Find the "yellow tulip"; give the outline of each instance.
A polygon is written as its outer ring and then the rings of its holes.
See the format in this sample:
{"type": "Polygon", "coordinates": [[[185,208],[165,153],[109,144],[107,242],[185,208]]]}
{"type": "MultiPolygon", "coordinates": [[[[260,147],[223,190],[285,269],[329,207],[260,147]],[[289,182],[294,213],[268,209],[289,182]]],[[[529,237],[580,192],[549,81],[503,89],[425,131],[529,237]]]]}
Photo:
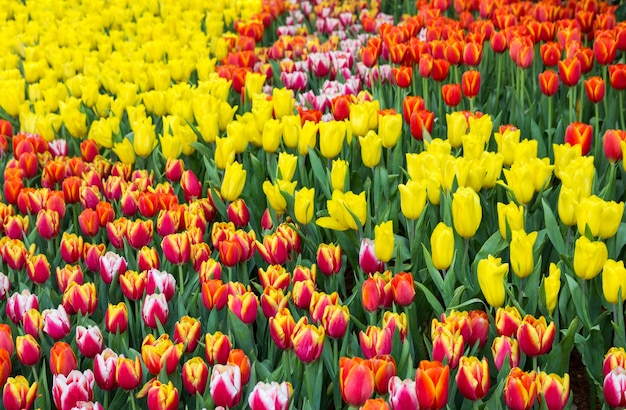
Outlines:
{"type": "Polygon", "coordinates": [[[460,148],[462,144],[462,138],[466,133],[468,128],[468,124],[467,120],[465,116],[462,112],[454,112],[450,114],[446,114],[447,132],[447,139],[452,147],[456,148],[460,148]]]}
{"type": "Polygon", "coordinates": [[[443,188],[449,192],[452,190],[454,181],[456,180],[458,186],[462,187],[467,186],[467,182],[469,175],[470,169],[472,165],[472,161],[462,157],[455,158],[450,155],[442,165],[443,172],[442,176],[443,188]]]}
{"type": "Polygon", "coordinates": [[[382,152],[381,137],[373,131],[368,131],[365,137],[360,137],[359,141],[361,149],[361,156],[363,164],[367,167],[372,168],[376,167],[380,162],[381,154],[382,152]]]}
{"type": "Polygon", "coordinates": [[[2,91],[0,94],[0,107],[6,111],[8,115],[15,117],[19,116],[20,106],[25,100],[26,92],[26,83],[24,79],[8,79],[0,81],[0,88],[2,91]]]}
{"type": "Polygon", "coordinates": [[[273,88],[272,95],[273,107],[275,118],[280,119],[286,116],[294,114],[294,105],[295,101],[292,95],[292,91],[286,88],[273,88]]]}
{"type": "Polygon", "coordinates": [[[287,202],[282,192],[293,195],[298,181],[293,182],[276,179],[273,185],[270,181],[265,181],[262,187],[264,192],[271,207],[278,213],[284,213],[287,207],[287,202]]]}
{"type": "Polygon", "coordinates": [[[502,133],[497,132],[493,134],[496,141],[498,149],[498,153],[503,154],[503,165],[509,166],[513,164],[514,160],[515,147],[520,141],[520,129],[512,130],[508,128],[502,133]]]}
{"type": "Polygon", "coordinates": [[[439,222],[433,231],[430,240],[432,257],[432,261],[435,268],[440,270],[444,270],[449,268],[452,262],[454,254],[454,236],[453,229],[442,222],[439,222]]]}
{"type": "Polygon", "coordinates": [[[299,115],[287,115],[280,118],[283,125],[283,141],[287,147],[293,149],[297,148],[300,134],[302,126],[301,125],[301,120],[299,115]]]}
{"type": "Polygon", "coordinates": [[[470,116],[468,120],[469,127],[470,133],[475,133],[482,137],[486,145],[488,145],[490,140],[493,127],[491,116],[487,114],[485,114],[480,117],[470,116]]]}
{"type": "Polygon", "coordinates": [[[509,246],[510,250],[510,264],[515,274],[520,278],[524,278],[530,275],[534,268],[535,263],[533,253],[533,249],[537,236],[537,232],[526,233],[522,228],[518,230],[512,231],[512,239],[509,246]]]}
{"type": "Polygon", "coordinates": [[[290,154],[286,152],[280,152],[278,156],[277,167],[277,178],[288,181],[292,180],[295,173],[296,168],[298,160],[297,156],[290,154]]]}
{"type": "Polygon", "coordinates": [[[594,157],[590,156],[573,158],[566,166],[561,168],[559,177],[561,180],[563,186],[576,188],[579,193],[579,198],[582,198],[590,196],[592,192],[592,186],[595,175],[594,157]]]}
{"type": "Polygon", "coordinates": [[[354,135],[362,137],[370,130],[369,125],[369,110],[365,104],[361,103],[362,104],[351,104],[350,107],[350,115],[349,115],[352,132],[354,135]]]}
{"type": "Polygon", "coordinates": [[[218,114],[219,112],[219,127],[220,131],[224,131],[227,129],[227,125],[233,120],[233,115],[238,110],[238,106],[231,107],[226,101],[221,101],[219,104],[218,114]]]}
{"type": "Polygon", "coordinates": [[[216,166],[220,169],[225,169],[228,164],[232,163],[235,159],[235,144],[234,137],[227,137],[225,138],[216,138],[216,146],[214,154],[214,159],[216,166]]]}
{"type": "Polygon", "coordinates": [[[322,217],[317,219],[316,224],[324,228],[342,231],[349,229],[358,229],[357,220],[362,227],[364,225],[367,217],[367,204],[364,191],[357,195],[350,191],[344,193],[338,190],[333,191],[331,200],[327,200],[328,217],[322,217]],[[356,221],[352,215],[353,213],[356,217],[356,221]]]}
{"type": "Polygon", "coordinates": [[[257,128],[256,120],[254,114],[250,112],[247,112],[240,116],[237,116],[237,120],[232,122],[228,127],[235,125],[236,133],[242,130],[244,138],[237,138],[238,143],[236,149],[236,153],[243,153],[247,147],[248,143],[251,143],[257,147],[263,147],[263,140],[261,132],[257,128]]]}
{"type": "Polygon", "coordinates": [[[607,260],[603,266],[602,277],[602,287],[604,296],[607,301],[612,304],[619,304],[619,293],[621,289],[621,299],[622,301],[626,300],[626,269],[623,260],[617,261],[611,260],[607,260]]]}
{"type": "Polygon", "coordinates": [[[61,117],[69,134],[75,138],[82,138],[87,135],[87,116],[80,111],[80,100],[72,98],[65,102],[59,102],[59,105],[61,113],[61,117]]]}
{"type": "Polygon", "coordinates": [[[298,142],[298,151],[300,155],[305,156],[308,154],[308,148],[315,148],[317,143],[317,133],[319,128],[319,124],[312,121],[306,121],[300,130],[300,134],[298,142]]]}
{"type": "Polygon", "coordinates": [[[163,156],[167,159],[177,159],[181,155],[182,151],[182,145],[180,137],[169,134],[165,134],[160,137],[161,149],[163,156]]]}
{"type": "Polygon", "coordinates": [[[346,133],[346,123],[339,121],[331,121],[327,122],[323,122],[319,124],[320,138],[320,150],[323,156],[328,159],[331,159],[337,156],[340,152],[343,145],[346,133]]]}
{"type": "Polygon", "coordinates": [[[466,160],[470,163],[465,186],[466,186],[471,188],[477,192],[481,190],[484,184],[484,180],[486,176],[487,171],[482,161],[478,160],[466,160]]]}
{"type": "Polygon", "coordinates": [[[558,299],[558,294],[560,289],[561,283],[560,276],[561,278],[561,271],[555,263],[550,263],[549,270],[549,275],[543,279],[544,284],[544,288],[546,300],[546,306],[551,316],[556,306],[558,299]]]}
{"type": "Polygon", "coordinates": [[[578,277],[588,280],[594,278],[601,270],[608,257],[608,251],[604,242],[598,241],[590,241],[586,236],[582,236],[575,242],[574,257],[574,271],[578,277]]]}
{"type": "Polygon", "coordinates": [[[441,176],[434,173],[429,173],[426,179],[427,185],[427,193],[428,199],[430,203],[436,206],[440,204],[441,198],[441,176]]]}
{"type": "Polygon", "coordinates": [[[266,75],[254,72],[246,74],[245,83],[245,96],[250,99],[251,99],[258,94],[262,92],[263,87],[266,80],[266,75]]]}
{"type": "Polygon", "coordinates": [[[563,185],[560,191],[557,204],[557,209],[559,218],[562,223],[567,226],[573,226],[577,224],[576,214],[576,210],[579,199],[579,191],[575,188],[571,188],[563,185]]]}
{"type": "Polygon", "coordinates": [[[529,139],[525,139],[520,141],[513,147],[513,151],[514,163],[529,162],[533,159],[537,158],[538,146],[538,141],[534,139],[530,140],[529,139]]]}
{"type": "Polygon", "coordinates": [[[224,199],[231,202],[238,199],[245,185],[247,173],[240,162],[234,162],[227,165],[225,171],[220,191],[224,199]]]}
{"type": "Polygon", "coordinates": [[[197,127],[200,132],[202,138],[205,142],[210,144],[214,143],[218,135],[219,131],[219,116],[217,112],[210,112],[199,117],[195,117],[198,124],[197,127]]]}
{"type": "Polygon", "coordinates": [[[479,159],[485,150],[485,144],[484,140],[482,136],[475,133],[470,132],[462,137],[463,155],[467,159],[474,160],[479,159]]]}
{"type": "Polygon", "coordinates": [[[114,144],[113,151],[124,164],[135,164],[135,155],[132,143],[126,137],[120,142],[114,144]]]}
{"type": "Polygon", "coordinates": [[[295,193],[294,204],[294,212],[296,220],[299,223],[305,225],[311,222],[314,216],[315,198],[315,188],[306,188],[306,187],[299,190],[295,193]]]}
{"type": "Polygon", "coordinates": [[[479,285],[487,303],[491,306],[496,308],[500,307],[504,304],[505,294],[505,288],[504,279],[508,273],[509,267],[507,263],[501,264],[501,258],[496,258],[492,255],[489,255],[487,259],[483,259],[478,262],[477,269],[477,273],[479,285]]]}
{"type": "Polygon", "coordinates": [[[502,154],[492,152],[484,151],[480,159],[480,164],[484,167],[485,171],[485,176],[483,180],[482,188],[489,189],[495,187],[497,180],[501,178],[503,163],[504,158],[502,154]]]}
{"type": "MultiPolygon", "coordinates": [[[[233,121],[229,123],[226,129],[227,133],[227,137],[232,141],[235,153],[242,153],[246,150],[249,140],[250,142],[248,129],[246,126],[247,123],[242,119],[237,121],[233,121]]],[[[249,122],[253,124],[251,127],[256,133],[256,126],[253,122],[249,122]]],[[[250,118],[250,115],[245,118],[250,118]]]]}
{"type": "Polygon", "coordinates": [[[437,161],[442,162],[450,156],[452,147],[449,141],[438,138],[433,138],[431,142],[424,141],[427,154],[428,152],[428,156],[433,156],[437,161]]]}
{"type": "Polygon", "coordinates": [[[561,179],[561,170],[567,166],[573,159],[582,157],[582,148],[580,144],[577,144],[573,146],[567,143],[564,144],[553,144],[554,160],[554,173],[557,177],[557,178],[561,179]]]}
{"type": "Polygon", "coordinates": [[[503,172],[507,182],[506,186],[512,191],[515,196],[515,198],[519,204],[524,205],[528,204],[532,199],[535,192],[535,189],[530,166],[526,163],[514,163],[509,170],[504,169],[503,172]]]}
{"type": "Polygon", "coordinates": [[[424,179],[416,181],[411,179],[405,184],[398,184],[398,190],[400,194],[401,213],[408,219],[414,220],[420,217],[426,205],[427,193],[427,183],[424,179]]]}
{"type": "Polygon", "coordinates": [[[279,120],[275,119],[270,119],[265,122],[262,133],[262,145],[264,150],[269,153],[275,152],[279,147],[282,135],[282,125],[279,120]]]}
{"type": "Polygon", "coordinates": [[[253,98],[252,103],[252,107],[251,111],[253,115],[256,126],[258,131],[261,132],[263,131],[267,122],[272,118],[274,107],[274,103],[266,99],[266,97],[262,94],[258,94],[253,98]]]}
{"type": "Polygon", "coordinates": [[[136,123],[132,126],[134,134],[133,145],[136,154],[141,157],[147,158],[158,144],[156,137],[155,130],[150,119],[149,120],[136,123]]]}
{"type": "Polygon", "coordinates": [[[384,115],[378,114],[378,134],[380,135],[382,142],[382,146],[389,149],[395,146],[402,132],[403,119],[401,114],[397,113],[398,114],[390,114],[384,115]]]}
{"type": "Polygon", "coordinates": [[[577,227],[580,234],[583,235],[588,227],[594,237],[601,236],[603,240],[609,238],[615,235],[621,222],[624,210],[624,202],[617,203],[613,201],[607,202],[596,196],[592,196],[581,199],[575,206],[577,227]]]}
{"type": "Polygon", "coordinates": [[[331,178],[331,184],[333,191],[338,190],[344,192],[346,188],[346,178],[348,174],[349,168],[349,164],[346,160],[338,159],[332,161],[331,178]]]}
{"type": "Polygon", "coordinates": [[[503,239],[508,240],[512,238],[507,237],[507,223],[509,228],[509,232],[511,232],[524,229],[524,206],[519,206],[512,202],[505,204],[498,202],[497,204],[498,224],[499,230],[503,239]]]}
{"type": "Polygon", "coordinates": [[[550,164],[549,158],[533,158],[529,160],[529,165],[531,169],[531,173],[533,177],[534,188],[535,192],[540,192],[540,191],[548,188],[551,179],[554,166],[550,164]]]}
{"type": "Polygon", "coordinates": [[[426,152],[422,152],[418,154],[416,153],[408,153],[405,155],[407,167],[407,171],[409,178],[413,180],[417,180],[421,179],[426,176],[425,169],[425,158],[428,153],[426,152]]]}
{"type": "Polygon", "coordinates": [[[377,258],[383,262],[388,262],[393,257],[394,249],[393,221],[387,221],[375,226],[374,249],[377,258]]]}
{"type": "Polygon", "coordinates": [[[452,205],[452,212],[454,227],[458,234],[464,238],[468,239],[474,236],[482,220],[482,209],[479,196],[473,189],[466,187],[461,187],[453,194],[452,205]]]}

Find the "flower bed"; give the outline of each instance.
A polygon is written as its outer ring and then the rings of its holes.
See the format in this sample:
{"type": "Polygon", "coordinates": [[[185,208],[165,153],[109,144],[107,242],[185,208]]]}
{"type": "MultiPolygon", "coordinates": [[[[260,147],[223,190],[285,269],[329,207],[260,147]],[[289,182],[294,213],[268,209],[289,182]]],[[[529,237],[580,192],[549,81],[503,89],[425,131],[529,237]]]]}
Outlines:
{"type": "Polygon", "coordinates": [[[0,165],[3,190],[0,205],[0,329],[0,377],[4,408],[244,408],[259,409],[570,408],[579,396],[608,407],[626,407],[624,302],[626,291],[623,154],[626,144],[623,100],[626,81],[624,9],[604,2],[424,1],[314,1],[250,0],[203,2],[52,1],[22,2],[0,0],[0,165]],[[583,361],[591,392],[570,390],[570,357],[575,349],[583,361]]]}

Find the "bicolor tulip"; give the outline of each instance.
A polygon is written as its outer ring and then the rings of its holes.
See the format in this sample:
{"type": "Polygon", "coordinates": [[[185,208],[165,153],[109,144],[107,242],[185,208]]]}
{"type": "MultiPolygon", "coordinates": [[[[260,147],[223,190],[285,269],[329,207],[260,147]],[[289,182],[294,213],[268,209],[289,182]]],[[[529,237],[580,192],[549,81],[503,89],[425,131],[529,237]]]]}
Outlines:
{"type": "Polygon", "coordinates": [[[432,361],[422,360],[417,368],[415,378],[415,384],[417,399],[419,404],[419,408],[438,409],[444,408],[448,400],[448,389],[450,369],[448,365],[444,365],[438,361],[432,361]]]}
{"type": "Polygon", "coordinates": [[[556,327],[554,321],[547,325],[545,317],[542,316],[538,319],[531,315],[526,315],[521,322],[516,335],[521,351],[528,356],[533,357],[543,355],[551,350],[555,335],[556,327]]]}
{"type": "Polygon", "coordinates": [[[242,388],[241,371],[239,367],[235,365],[224,365],[218,364],[213,367],[210,383],[210,393],[216,406],[223,406],[228,408],[236,406],[240,402],[241,398],[242,388]]]}
{"type": "Polygon", "coordinates": [[[41,354],[41,347],[35,338],[32,335],[28,334],[24,336],[17,336],[15,343],[16,351],[17,356],[20,363],[26,366],[33,366],[40,361],[41,354]]]}
{"type": "Polygon", "coordinates": [[[94,374],[89,368],[83,372],[77,370],[73,370],[66,375],[62,374],[56,374],[53,378],[52,395],[54,403],[57,409],[62,410],[69,410],[75,407],[78,402],[83,401],[91,401],[93,397],[94,374]]]}
{"type": "Polygon", "coordinates": [[[489,366],[486,357],[481,360],[472,356],[470,357],[462,356],[459,362],[459,369],[456,378],[456,382],[459,390],[466,399],[474,401],[483,398],[488,393],[490,386],[489,366]]]}
{"type": "Polygon", "coordinates": [[[506,359],[511,369],[519,365],[520,357],[519,345],[516,339],[506,336],[499,336],[494,339],[491,348],[495,366],[499,370],[501,369],[506,359]]]}
{"type": "Polygon", "coordinates": [[[544,372],[540,372],[537,378],[537,386],[539,401],[541,403],[545,403],[548,409],[561,410],[565,409],[568,403],[570,394],[570,379],[569,374],[565,373],[562,377],[555,374],[548,374],[544,372]]]}
{"type": "Polygon", "coordinates": [[[506,379],[503,393],[505,403],[510,410],[528,410],[533,407],[537,396],[537,390],[536,373],[534,370],[530,372],[525,372],[518,367],[513,367],[506,379]]]}
{"type": "Polygon", "coordinates": [[[94,377],[97,385],[103,390],[108,391],[117,387],[116,373],[118,356],[114,351],[109,348],[107,348],[95,356],[93,364],[94,377]]]}
{"type": "Polygon", "coordinates": [[[154,380],[147,391],[147,402],[149,410],[174,410],[178,409],[179,399],[179,394],[177,389],[170,380],[168,384],[164,384],[157,380],[154,380]]]}
{"type": "Polygon", "coordinates": [[[82,356],[89,358],[94,358],[96,354],[101,353],[104,347],[104,342],[102,333],[99,327],[95,326],[90,326],[86,327],[82,326],[77,326],[76,329],[76,336],[75,336],[78,349],[82,356]]]}
{"type": "Polygon", "coordinates": [[[604,379],[603,386],[603,390],[604,398],[607,404],[612,407],[622,407],[626,406],[626,370],[620,367],[616,367],[616,368],[607,373],[604,379]]]}
{"type": "Polygon", "coordinates": [[[339,362],[339,374],[340,390],[344,401],[352,406],[359,406],[364,404],[366,400],[370,398],[374,391],[374,376],[371,362],[358,357],[350,358],[346,357],[342,357],[339,362]]]}
{"type": "Polygon", "coordinates": [[[592,126],[581,122],[575,122],[568,125],[565,131],[565,143],[572,145],[580,145],[582,155],[586,155],[590,150],[592,144],[593,134],[592,126]]]}
{"type": "Polygon", "coordinates": [[[37,396],[38,382],[29,383],[27,379],[21,375],[13,377],[9,377],[4,384],[2,401],[5,409],[8,410],[31,410],[37,396]]]}

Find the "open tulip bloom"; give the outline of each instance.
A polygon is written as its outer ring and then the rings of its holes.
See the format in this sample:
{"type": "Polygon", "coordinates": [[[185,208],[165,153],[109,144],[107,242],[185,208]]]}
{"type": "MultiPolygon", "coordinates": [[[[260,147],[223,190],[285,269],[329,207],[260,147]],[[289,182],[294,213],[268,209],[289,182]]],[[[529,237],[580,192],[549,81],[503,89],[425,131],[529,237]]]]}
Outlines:
{"type": "Polygon", "coordinates": [[[3,409],[72,408],[388,409],[465,407],[561,409],[601,402],[613,407],[626,406],[625,238],[626,154],[626,26],[623,7],[605,1],[555,2],[436,0],[329,1],[249,0],[238,2],[28,2],[0,0],[0,311],[0,386],[3,409]]]}

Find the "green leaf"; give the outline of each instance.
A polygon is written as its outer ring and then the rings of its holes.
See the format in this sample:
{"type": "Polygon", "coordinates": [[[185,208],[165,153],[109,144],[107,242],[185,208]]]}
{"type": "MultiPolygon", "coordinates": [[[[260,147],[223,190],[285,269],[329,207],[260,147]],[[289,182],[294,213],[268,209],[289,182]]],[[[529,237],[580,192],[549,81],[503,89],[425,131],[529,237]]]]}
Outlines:
{"type": "Polygon", "coordinates": [[[415,284],[424,294],[428,302],[433,309],[436,317],[440,317],[445,311],[441,304],[433,293],[424,285],[420,282],[415,282],[415,284]]]}
{"type": "Polygon", "coordinates": [[[242,322],[233,312],[229,310],[228,313],[228,322],[233,333],[235,337],[235,344],[241,347],[245,354],[249,356],[252,354],[255,355],[254,346],[254,337],[251,330],[248,325],[242,322]]]}
{"type": "Polygon", "coordinates": [[[573,301],[579,301],[574,303],[576,308],[577,315],[583,319],[585,327],[588,329],[592,329],[591,321],[588,314],[586,300],[583,295],[580,287],[577,281],[568,274],[565,274],[570,292],[571,292],[573,301]]]}
{"type": "Polygon", "coordinates": [[[329,185],[327,178],[326,167],[323,166],[321,161],[316,152],[316,151],[309,147],[309,157],[315,178],[316,178],[322,191],[328,200],[332,197],[330,190],[329,185]]]}
{"type": "Polygon", "coordinates": [[[547,373],[555,373],[561,375],[568,372],[569,368],[570,356],[574,343],[575,336],[579,329],[579,318],[574,318],[565,332],[565,335],[559,344],[553,347],[549,354],[545,358],[544,366],[547,373]]]}
{"type": "Polygon", "coordinates": [[[546,201],[542,198],[542,203],[544,212],[545,224],[547,231],[548,236],[551,242],[556,249],[559,254],[566,254],[566,246],[559,228],[559,224],[556,219],[550,207],[546,201]]]}

